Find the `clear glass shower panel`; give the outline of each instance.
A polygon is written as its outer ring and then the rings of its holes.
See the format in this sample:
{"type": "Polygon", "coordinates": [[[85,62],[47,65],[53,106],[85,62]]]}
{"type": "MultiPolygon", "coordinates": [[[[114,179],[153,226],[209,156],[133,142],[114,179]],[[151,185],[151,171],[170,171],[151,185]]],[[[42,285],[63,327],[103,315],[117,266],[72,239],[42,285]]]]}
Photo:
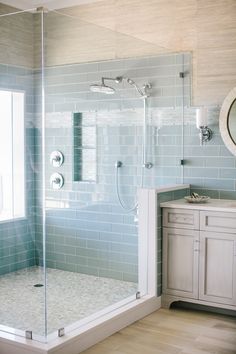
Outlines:
{"type": "Polygon", "coordinates": [[[0,139],[0,321],[1,329],[8,332],[13,332],[25,337],[25,331],[32,332],[33,338],[43,339],[45,334],[45,301],[44,292],[45,288],[43,263],[39,263],[39,252],[38,245],[42,239],[40,223],[41,214],[36,204],[37,189],[41,189],[40,154],[38,142],[41,119],[41,92],[36,85],[40,83],[40,67],[34,68],[34,50],[36,45],[40,48],[41,36],[37,37],[37,30],[34,25],[35,21],[40,28],[40,15],[26,12],[6,16],[2,16],[18,10],[0,3],[0,139]],[[33,96],[36,91],[38,96],[33,96]]]}
{"type": "Polygon", "coordinates": [[[184,183],[184,136],[185,112],[186,106],[190,104],[190,54],[186,53],[179,53],[175,54],[164,55],[150,59],[151,70],[153,73],[151,80],[152,87],[151,94],[148,104],[149,109],[147,129],[147,138],[148,142],[147,151],[147,160],[153,162],[153,167],[146,175],[145,182],[147,187],[157,187],[169,185],[180,184],[184,183]]]}
{"type": "MultiPolygon", "coordinates": [[[[114,95],[106,95],[89,90],[91,85],[101,83],[103,77],[131,76],[142,91],[142,83],[148,79],[139,77],[134,74],[138,61],[129,59],[105,60],[115,58],[120,49],[120,43],[127,44],[127,37],[102,27],[91,24],[78,18],[78,11],[72,10],[73,15],[65,10],[67,15],[51,12],[45,15],[45,101],[46,105],[45,130],[46,153],[45,157],[46,175],[46,242],[48,322],[48,333],[73,324],[80,320],[89,321],[107,311],[130,301],[136,301],[136,294],[139,290],[138,246],[139,248],[137,209],[128,212],[120,206],[116,191],[116,162],[121,160],[123,168],[119,171],[118,179],[120,196],[128,208],[137,203],[137,190],[140,185],[142,176],[142,145],[143,99],[135,86],[124,79],[122,83],[110,82],[116,91],[114,95]],[[59,293],[60,299],[55,295],[59,293]]],[[[140,41],[134,39],[131,48],[138,47],[140,41]]]]}

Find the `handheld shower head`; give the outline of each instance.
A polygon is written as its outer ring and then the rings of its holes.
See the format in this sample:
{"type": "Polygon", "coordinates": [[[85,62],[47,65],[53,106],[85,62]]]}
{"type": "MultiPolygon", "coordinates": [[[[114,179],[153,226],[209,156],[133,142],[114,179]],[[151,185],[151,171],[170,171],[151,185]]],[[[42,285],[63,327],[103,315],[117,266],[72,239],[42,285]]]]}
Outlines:
{"type": "Polygon", "coordinates": [[[134,85],[135,83],[132,79],[128,78],[127,79],[127,83],[131,84],[129,85],[134,85]]]}
{"type": "Polygon", "coordinates": [[[135,83],[135,81],[129,78],[125,79],[127,80],[127,84],[128,83],[135,88],[138,93],[139,93],[142,98],[146,98],[148,96],[146,90],[146,86],[144,87],[144,91],[142,91],[140,87],[135,83]]]}

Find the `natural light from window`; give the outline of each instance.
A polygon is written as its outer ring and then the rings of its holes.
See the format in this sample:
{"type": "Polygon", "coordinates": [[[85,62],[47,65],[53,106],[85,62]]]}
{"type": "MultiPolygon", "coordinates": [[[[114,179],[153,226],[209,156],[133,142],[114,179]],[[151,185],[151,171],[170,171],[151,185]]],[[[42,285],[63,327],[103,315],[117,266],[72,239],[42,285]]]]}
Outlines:
{"type": "Polygon", "coordinates": [[[0,222],[18,218],[25,217],[25,154],[24,109],[24,93],[12,91],[0,90],[0,222]]]}

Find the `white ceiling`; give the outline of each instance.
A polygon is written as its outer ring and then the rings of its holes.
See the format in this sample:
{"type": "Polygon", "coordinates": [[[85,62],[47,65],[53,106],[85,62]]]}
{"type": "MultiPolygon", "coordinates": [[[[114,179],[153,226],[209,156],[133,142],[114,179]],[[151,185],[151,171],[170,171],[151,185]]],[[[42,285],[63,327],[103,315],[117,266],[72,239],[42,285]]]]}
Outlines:
{"type": "Polygon", "coordinates": [[[43,6],[50,10],[52,10],[64,8],[79,5],[101,1],[103,0],[4,0],[0,2],[13,7],[25,10],[30,9],[34,9],[32,8],[43,6]]]}

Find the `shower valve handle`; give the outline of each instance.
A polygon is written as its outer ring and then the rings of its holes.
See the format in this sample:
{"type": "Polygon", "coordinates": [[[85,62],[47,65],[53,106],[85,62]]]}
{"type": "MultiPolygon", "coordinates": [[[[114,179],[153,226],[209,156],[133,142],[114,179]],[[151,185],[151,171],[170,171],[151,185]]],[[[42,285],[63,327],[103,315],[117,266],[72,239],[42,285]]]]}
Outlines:
{"type": "Polygon", "coordinates": [[[53,167],[59,167],[63,164],[64,160],[64,156],[61,152],[56,150],[57,151],[53,151],[50,155],[50,162],[53,167]]]}
{"type": "Polygon", "coordinates": [[[148,163],[144,163],[143,166],[144,168],[151,169],[153,166],[154,165],[150,162],[146,162],[148,163]]]}
{"type": "Polygon", "coordinates": [[[117,162],[116,160],[115,167],[117,168],[121,168],[123,164],[122,162],[118,160],[117,162]]]}
{"type": "Polygon", "coordinates": [[[54,189],[61,189],[64,183],[64,179],[62,175],[58,173],[55,173],[51,175],[50,180],[51,187],[54,189]]]}
{"type": "Polygon", "coordinates": [[[60,178],[54,178],[56,179],[52,180],[52,183],[59,184],[60,182],[60,178]]]}

